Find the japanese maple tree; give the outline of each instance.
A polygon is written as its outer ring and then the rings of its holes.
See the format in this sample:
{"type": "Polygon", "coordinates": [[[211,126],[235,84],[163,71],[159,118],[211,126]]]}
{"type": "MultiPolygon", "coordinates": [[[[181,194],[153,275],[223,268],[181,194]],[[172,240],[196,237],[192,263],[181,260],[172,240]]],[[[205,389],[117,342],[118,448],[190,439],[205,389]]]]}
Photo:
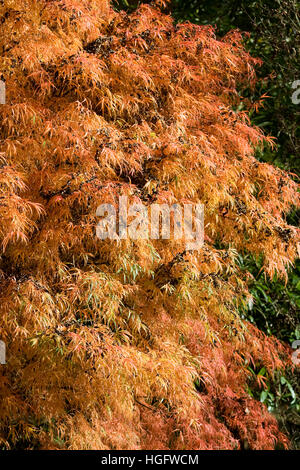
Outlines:
{"type": "Polygon", "coordinates": [[[243,98],[241,89],[255,84],[255,67],[259,62],[244,51],[241,34],[234,32],[217,41],[213,28],[188,24],[174,25],[172,18],[160,12],[160,2],[142,6],[132,14],[114,11],[108,0],[5,0],[0,2],[1,49],[0,72],[6,84],[6,104],[1,105],[0,164],[0,336],[7,348],[7,365],[0,365],[0,444],[2,448],[42,449],[271,449],[288,443],[265,406],[248,395],[249,366],[259,364],[271,373],[290,362],[290,351],[275,339],[267,337],[239,315],[239,310],[251,300],[246,286],[250,275],[239,269],[239,253],[246,252],[263,256],[266,275],[285,274],[297,255],[297,229],[287,224],[286,217],[292,207],[299,205],[298,187],[290,174],[254,158],[257,148],[273,141],[250,123],[248,112],[255,105],[243,98]],[[140,239],[100,240],[96,237],[97,207],[105,202],[117,206],[120,194],[128,197],[129,202],[179,204],[205,204],[205,243],[199,251],[186,251],[184,240],[140,239]]]}

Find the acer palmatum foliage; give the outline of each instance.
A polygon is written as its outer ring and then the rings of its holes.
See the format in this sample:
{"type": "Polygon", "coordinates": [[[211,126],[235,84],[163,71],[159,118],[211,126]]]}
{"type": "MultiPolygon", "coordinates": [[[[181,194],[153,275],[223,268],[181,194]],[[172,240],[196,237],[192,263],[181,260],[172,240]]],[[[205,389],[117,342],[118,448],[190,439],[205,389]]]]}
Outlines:
{"type": "Polygon", "coordinates": [[[107,0],[7,0],[0,2],[2,55],[0,71],[6,82],[6,104],[1,106],[1,198],[0,205],[1,263],[0,336],[7,346],[7,364],[0,367],[0,432],[2,448],[141,449],[213,449],[232,448],[273,449],[276,442],[287,443],[265,406],[247,395],[248,367],[252,362],[262,364],[271,372],[283,366],[288,357],[285,347],[239,318],[238,307],[249,300],[246,274],[239,271],[237,254],[243,250],[263,255],[265,272],[272,276],[276,271],[283,276],[296,255],[296,228],[286,225],[285,216],[299,201],[296,185],[284,171],[254,159],[255,148],[271,140],[250,124],[247,111],[239,111],[242,98],[238,90],[255,83],[254,65],[259,61],[250,57],[242,47],[240,33],[232,32],[221,41],[215,38],[213,28],[184,24],[175,26],[169,16],[163,16],[158,7],[142,6],[131,16],[113,11],[107,0]],[[204,203],[206,243],[198,253],[185,252],[183,240],[98,240],[95,235],[97,220],[96,207],[104,203],[117,204],[120,195],[126,195],[131,203],[204,203]]]}

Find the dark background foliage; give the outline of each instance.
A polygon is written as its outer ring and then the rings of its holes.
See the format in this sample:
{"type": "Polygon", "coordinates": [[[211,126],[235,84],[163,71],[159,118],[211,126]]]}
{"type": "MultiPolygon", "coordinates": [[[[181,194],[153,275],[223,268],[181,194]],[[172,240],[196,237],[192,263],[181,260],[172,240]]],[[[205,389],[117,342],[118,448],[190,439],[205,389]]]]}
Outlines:
{"type": "Polygon", "coordinates": [[[299,122],[299,106],[292,103],[292,83],[299,78],[296,73],[299,68],[300,34],[300,3],[295,0],[239,1],[227,0],[210,2],[204,1],[173,0],[173,15],[179,21],[186,19],[199,24],[214,24],[217,28],[217,34],[222,36],[232,29],[238,29],[252,33],[245,43],[252,55],[260,57],[264,62],[258,73],[262,79],[259,86],[256,90],[256,97],[265,93],[269,96],[265,103],[264,109],[260,111],[258,115],[253,118],[254,123],[264,128],[266,132],[277,138],[277,148],[273,151],[266,149],[261,159],[293,171],[299,171],[300,167],[299,158],[300,143],[299,138],[300,131],[299,122]]]}

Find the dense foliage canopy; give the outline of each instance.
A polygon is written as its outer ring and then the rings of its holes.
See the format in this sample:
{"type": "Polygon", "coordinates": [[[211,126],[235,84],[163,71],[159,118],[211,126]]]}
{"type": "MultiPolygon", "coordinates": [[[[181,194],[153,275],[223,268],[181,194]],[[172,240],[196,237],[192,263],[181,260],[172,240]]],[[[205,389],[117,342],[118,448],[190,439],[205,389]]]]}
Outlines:
{"type": "Polygon", "coordinates": [[[6,82],[7,104],[1,106],[1,186],[0,336],[7,344],[7,364],[0,368],[0,439],[3,448],[192,449],[248,448],[270,449],[287,442],[266,407],[248,394],[249,366],[259,364],[271,374],[290,360],[290,352],[276,339],[268,337],[240,317],[238,308],[252,301],[247,288],[249,274],[239,266],[238,253],[245,251],[262,256],[262,267],[267,274],[284,276],[297,255],[297,229],[286,222],[286,216],[300,202],[296,184],[286,172],[254,158],[256,150],[273,141],[250,123],[249,112],[260,104],[241,96],[240,89],[255,86],[255,65],[259,62],[245,51],[240,33],[233,32],[218,40],[211,26],[177,25],[159,10],[159,4],[142,6],[131,15],[113,10],[108,0],[23,0],[10,0],[0,3],[2,56],[0,71],[6,82]],[[98,240],[95,235],[97,206],[103,202],[117,205],[119,194],[127,195],[131,202],[156,203],[203,203],[205,207],[205,244],[199,252],[187,252],[183,240],[98,240]]]}

